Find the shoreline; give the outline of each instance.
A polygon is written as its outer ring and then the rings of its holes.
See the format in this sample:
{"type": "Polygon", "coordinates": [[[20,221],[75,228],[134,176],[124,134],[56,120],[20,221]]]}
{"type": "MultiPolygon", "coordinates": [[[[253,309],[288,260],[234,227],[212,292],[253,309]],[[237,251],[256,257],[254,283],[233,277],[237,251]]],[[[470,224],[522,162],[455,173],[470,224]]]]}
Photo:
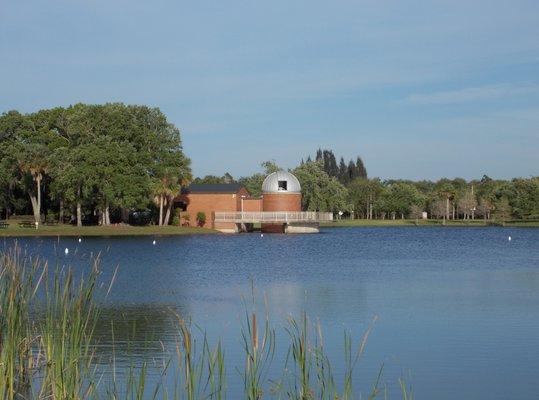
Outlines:
{"type": "MultiPolygon", "coordinates": [[[[30,228],[22,228],[18,226],[18,221],[13,221],[8,228],[0,229],[0,237],[53,237],[57,236],[74,237],[141,236],[174,236],[220,234],[220,232],[207,228],[170,226],[130,226],[126,225],[118,226],[85,226],[80,228],[69,225],[43,226],[38,229],[30,228]]],[[[485,224],[483,220],[467,221],[448,221],[445,226],[439,220],[419,220],[416,224],[416,220],[359,220],[343,220],[320,224],[320,228],[374,227],[448,227],[471,228],[494,227],[506,227],[539,228],[539,221],[510,221],[503,224],[485,224]]]]}
{"type": "Polygon", "coordinates": [[[103,226],[88,226],[78,227],[69,225],[43,226],[38,229],[30,228],[22,228],[18,226],[18,222],[10,223],[10,226],[0,230],[0,237],[41,237],[64,236],[68,237],[109,236],[170,236],[193,235],[214,234],[219,233],[213,229],[193,227],[165,226],[103,226]]]}
{"type": "Polygon", "coordinates": [[[358,219],[354,220],[337,220],[331,223],[321,223],[320,228],[334,228],[357,227],[457,227],[468,228],[491,227],[514,227],[535,228],[539,228],[539,221],[534,220],[532,221],[508,221],[503,224],[490,221],[485,224],[485,220],[473,220],[463,221],[465,220],[447,221],[445,225],[443,225],[442,220],[419,220],[417,221],[413,219],[385,220],[373,220],[358,219]]]}

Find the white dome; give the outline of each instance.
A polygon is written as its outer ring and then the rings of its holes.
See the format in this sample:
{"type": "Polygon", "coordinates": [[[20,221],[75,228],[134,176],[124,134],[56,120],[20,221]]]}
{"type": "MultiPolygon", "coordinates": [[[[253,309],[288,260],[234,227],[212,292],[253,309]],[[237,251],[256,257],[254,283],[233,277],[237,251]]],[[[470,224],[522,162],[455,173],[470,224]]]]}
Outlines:
{"type": "Polygon", "coordinates": [[[281,170],[268,175],[265,179],[262,185],[262,193],[301,193],[301,187],[299,182],[297,178],[292,174],[285,171],[281,170]]]}

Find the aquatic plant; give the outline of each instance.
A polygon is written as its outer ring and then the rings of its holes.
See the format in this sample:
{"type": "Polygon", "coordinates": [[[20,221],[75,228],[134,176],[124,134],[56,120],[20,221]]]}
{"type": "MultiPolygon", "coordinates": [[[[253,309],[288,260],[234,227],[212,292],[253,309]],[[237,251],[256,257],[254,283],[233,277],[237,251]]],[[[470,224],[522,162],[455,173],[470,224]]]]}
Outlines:
{"type": "MultiPolygon", "coordinates": [[[[135,400],[150,399],[223,400],[227,394],[225,353],[219,340],[215,346],[211,346],[204,330],[193,325],[191,321],[172,311],[177,320],[178,331],[174,355],[162,345],[162,358],[158,360],[133,357],[130,366],[117,367],[114,346],[114,322],[110,330],[113,346],[111,360],[102,360],[95,353],[99,344],[94,334],[100,310],[96,295],[100,264],[98,259],[94,259],[86,276],[77,277],[70,268],[58,267],[51,271],[45,262],[27,257],[17,247],[0,254],[0,398],[9,400],[22,399],[80,400],[93,399],[135,400]],[[149,385],[150,372],[153,380],[149,385]]],[[[270,371],[276,350],[276,334],[267,314],[260,322],[253,299],[253,309],[246,308],[241,334],[245,363],[237,370],[243,381],[245,399],[254,400],[271,397],[304,400],[351,400],[363,392],[354,386],[355,369],[363,354],[375,321],[368,327],[358,344],[354,346],[351,333],[344,333],[344,374],[338,385],[333,375],[333,366],[327,353],[320,323],[312,324],[304,311],[299,320],[290,317],[285,328],[289,338],[289,347],[281,378],[269,379],[270,371]]],[[[381,367],[366,398],[373,400],[380,396],[381,367]]],[[[399,385],[403,400],[413,400],[411,388],[401,379],[399,385]]]]}

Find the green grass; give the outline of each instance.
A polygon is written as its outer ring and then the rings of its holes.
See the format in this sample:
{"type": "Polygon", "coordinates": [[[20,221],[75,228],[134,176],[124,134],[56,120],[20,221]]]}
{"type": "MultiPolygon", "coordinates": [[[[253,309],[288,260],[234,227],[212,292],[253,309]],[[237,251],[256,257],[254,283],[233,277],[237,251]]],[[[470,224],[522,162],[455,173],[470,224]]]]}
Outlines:
{"type": "Polygon", "coordinates": [[[7,221],[10,225],[6,228],[0,228],[0,237],[37,236],[132,236],[155,235],[178,235],[199,234],[218,233],[212,229],[193,227],[169,226],[133,226],[129,225],[107,226],[89,226],[77,227],[72,225],[60,224],[51,226],[41,225],[38,229],[32,228],[23,228],[19,227],[19,220],[13,219],[7,221]]]}
{"type": "MultiPolygon", "coordinates": [[[[336,220],[333,222],[321,223],[321,227],[378,227],[403,227],[426,226],[443,226],[443,220],[417,220],[413,219],[377,220],[357,219],[353,220],[347,219],[342,220],[336,220]]],[[[535,220],[514,220],[508,221],[503,224],[492,221],[487,221],[487,225],[483,219],[477,219],[473,220],[452,220],[446,221],[446,226],[455,227],[475,227],[494,226],[517,227],[539,227],[539,221],[535,220]]]]}

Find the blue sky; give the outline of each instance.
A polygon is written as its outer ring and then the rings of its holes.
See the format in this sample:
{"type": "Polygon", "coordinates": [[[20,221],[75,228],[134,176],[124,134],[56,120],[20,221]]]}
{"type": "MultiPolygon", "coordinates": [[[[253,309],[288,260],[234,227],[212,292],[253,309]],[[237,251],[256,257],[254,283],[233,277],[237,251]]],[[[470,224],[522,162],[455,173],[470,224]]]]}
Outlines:
{"type": "Polygon", "coordinates": [[[100,1],[43,1],[5,0],[0,7],[0,111],[15,109],[25,112],[78,102],[97,103],[119,101],[160,107],[182,131],[185,151],[192,158],[195,175],[229,173],[239,177],[259,170],[260,161],[274,159],[284,167],[292,167],[319,147],[330,148],[347,159],[362,155],[370,175],[385,178],[436,179],[442,176],[472,178],[485,174],[500,178],[539,175],[539,1],[265,1],[100,1]]]}

